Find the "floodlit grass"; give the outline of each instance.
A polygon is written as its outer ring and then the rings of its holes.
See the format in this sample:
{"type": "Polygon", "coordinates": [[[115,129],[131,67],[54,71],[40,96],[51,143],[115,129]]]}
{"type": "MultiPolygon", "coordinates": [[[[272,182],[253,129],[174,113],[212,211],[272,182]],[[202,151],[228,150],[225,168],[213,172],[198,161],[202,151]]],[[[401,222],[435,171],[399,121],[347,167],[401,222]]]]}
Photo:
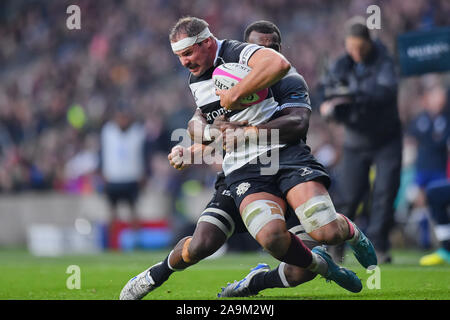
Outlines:
{"type": "MultiPolygon", "coordinates": [[[[49,300],[116,300],[124,284],[132,277],[151,265],[165,258],[168,251],[159,251],[124,253],[107,252],[96,255],[87,255],[55,257],[34,257],[25,251],[15,250],[0,250],[0,299],[49,300]],[[67,280],[72,275],[65,272],[70,265],[77,265],[80,269],[80,289],[68,289],[67,280]]],[[[265,290],[258,295],[247,299],[318,300],[363,299],[399,300],[406,299],[435,300],[450,299],[450,265],[434,267],[419,267],[418,260],[425,252],[414,251],[393,251],[394,264],[380,265],[380,289],[370,289],[368,283],[375,283],[368,278],[373,275],[360,266],[349,253],[343,265],[357,272],[363,283],[363,290],[357,294],[350,293],[333,283],[329,283],[319,277],[295,288],[265,290]]],[[[197,265],[183,272],[174,273],[167,282],[148,295],[145,299],[158,300],[202,300],[217,299],[217,293],[226,283],[241,279],[259,262],[266,262],[273,268],[279,263],[265,253],[250,253],[244,254],[230,253],[218,259],[202,261],[197,265]]]]}

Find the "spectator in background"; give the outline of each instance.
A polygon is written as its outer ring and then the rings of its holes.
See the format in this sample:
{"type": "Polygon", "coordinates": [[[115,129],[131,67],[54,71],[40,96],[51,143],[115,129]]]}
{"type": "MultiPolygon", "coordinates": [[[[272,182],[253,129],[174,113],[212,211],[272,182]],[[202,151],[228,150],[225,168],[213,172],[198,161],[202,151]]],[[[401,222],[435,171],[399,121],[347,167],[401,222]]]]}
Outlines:
{"type": "Polygon", "coordinates": [[[139,227],[138,220],[138,215],[136,211],[136,204],[140,190],[145,185],[147,174],[147,166],[146,135],[143,125],[134,118],[129,108],[122,103],[115,112],[113,120],[106,123],[101,130],[100,171],[105,183],[105,191],[110,207],[111,219],[109,228],[110,236],[114,234],[114,222],[119,218],[117,209],[119,201],[124,201],[128,203],[130,210],[132,228],[136,229],[139,227]]]}
{"type": "Polygon", "coordinates": [[[447,162],[447,145],[450,141],[450,114],[446,107],[447,101],[447,92],[443,85],[435,78],[425,78],[429,81],[425,85],[424,92],[422,100],[423,110],[411,121],[407,131],[407,136],[415,141],[417,149],[417,153],[415,167],[416,172],[415,177],[415,183],[423,192],[429,183],[433,181],[446,178],[447,162]]]}
{"type": "Polygon", "coordinates": [[[431,254],[423,256],[420,260],[420,265],[427,266],[439,265],[445,263],[450,263],[450,220],[449,216],[450,202],[450,179],[449,178],[442,180],[438,180],[430,183],[426,189],[426,194],[429,207],[431,211],[432,218],[434,219],[435,223],[434,229],[436,237],[439,242],[439,249],[431,254]]]}
{"type": "Polygon", "coordinates": [[[418,194],[414,202],[414,207],[428,207],[435,224],[434,230],[437,239],[440,243],[440,248],[435,252],[421,258],[420,264],[424,266],[435,265],[450,261],[450,223],[447,210],[450,203],[450,182],[447,175],[447,167],[449,163],[450,137],[450,114],[447,105],[447,93],[445,88],[436,76],[427,76],[425,80],[424,92],[422,100],[423,111],[418,114],[411,122],[407,132],[409,137],[415,142],[417,151],[415,166],[415,183],[418,188],[418,194]]]}
{"type": "MultiPolygon", "coordinates": [[[[397,80],[392,60],[382,42],[372,40],[364,18],[355,17],[347,22],[345,44],[346,54],[336,60],[324,80],[323,87],[324,101],[320,106],[320,113],[325,117],[341,123],[345,126],[345,135],[342,156],[338,170],[338,188],[342,190],[343,204],[338,210],[353,220],[358,207],[370,187],[369,178],[369,170],[372,165],[376,165],[376,176],[373,186],[369,225],[367,231],[368,237],[372,240],[377,252],[379,263],[390,262],[391,258],[389,253],[390,245],[388,236],[394,221],[394,202],[400,182],[402,142],[402,130],[397,108],[397,80]]],[[[342,259],[342,252],[337,252],[336,257],[342,259]]]]}

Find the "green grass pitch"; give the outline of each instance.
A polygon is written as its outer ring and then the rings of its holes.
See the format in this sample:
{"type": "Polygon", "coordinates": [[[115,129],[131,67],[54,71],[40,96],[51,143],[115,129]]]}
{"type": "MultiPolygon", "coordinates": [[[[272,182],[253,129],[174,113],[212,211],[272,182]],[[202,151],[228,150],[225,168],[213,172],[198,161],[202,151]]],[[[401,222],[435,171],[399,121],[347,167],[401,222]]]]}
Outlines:
{"type": "MultiPolygon", "coordinates": [[[[165,257],[168,251],[156,251],[124,253],[107,252],[96,255],[65,256],[52,258],[42,257],[34,257],[25,251],[15,250],[0,250],[0,299],[41,300],[116,300],[124,284],[132,277],[165,257]],[[72,274],[66,273],[69,265],[77,265],[80,269],[80,289],[68,289],[67,283],[72,274]]],[[[450,265],[434,267],[419,267],[418,261],[423,252],[415,251],[393,251],[394,264],[380,265],[380,288],[369,288],[371,284],[376,284],[371,276],[373,275],[357,264],[349,252],[343,265],[354,270],[363,282],[363,290],[357,294],[350,293],[339,287],[334,283],[327,283],[324,278],[317,277],[313,280],[296,288],[263,290],[259,295],[246,299],[319,300],[360,299],[377,299],[387,300],[408,299],[433,300],[450,299],[450,265]]],[[[216,299],[219,289],[228,282],[242,279],[257,262],[267,262],[273,269],[279,262],[264,253],[253,253],[245,254],[229,253],[221,258],[206,260],[183,272],[174,273],[166,283],[148,295],[145,299],[162,300],[203,300],[216,299]]]]}

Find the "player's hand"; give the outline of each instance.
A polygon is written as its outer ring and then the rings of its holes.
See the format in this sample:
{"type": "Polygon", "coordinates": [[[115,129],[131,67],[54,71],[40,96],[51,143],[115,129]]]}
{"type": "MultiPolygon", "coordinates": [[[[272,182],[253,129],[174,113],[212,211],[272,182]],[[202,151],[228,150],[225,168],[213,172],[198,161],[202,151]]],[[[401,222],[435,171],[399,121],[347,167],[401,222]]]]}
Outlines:
{"type": "Polygon", "coordinates": [[[220,97],[220,105],[227,110],[241,110],[246,108],[246,106],[244,106],[239,102],[240,98],[235,95],[233,90],[231,89],[229,90],[216,90],[216,95],[220,97]]]}
{"type": "Polygon", "coordinates": [[[248,121],[237,121],[235,122],[227,122],[221,125],[221,128],[224,148],[227,153],[234,151],[245,143],[249,138],[252,133],[256,128],[248,125],[248,121]]]}
{"type": "Polygon", "coordinates": [[[214,128],[218,128],[220,131],[221,126],[225,124],[229,123],[229,119],[224,115],[222,115],[216,118],[215,119],[212,125],[214,128]]]}
{"type": "Polygon", "coordinates": [[[187,149],[181,146],[176,146],[172,148],[171,152],[168,156],[168,159],[171,166],[178,170],[182,170],[189,166],[189,164],[184,163],[183,158],[187,151],[188,153],[187,149]]]}
{"type": "Polygon", "coordinates": [[[246,126],[248,125],[248,121],[246,120],[242,121],[238,121],[230,122],[230,121],[225,115],[221,115],[214,120],[213,125],[214,127],[220,129],[218,130],[223,131],[222,129],[222,125],[223,126],[230,128],[233,128],[246,126]]]}

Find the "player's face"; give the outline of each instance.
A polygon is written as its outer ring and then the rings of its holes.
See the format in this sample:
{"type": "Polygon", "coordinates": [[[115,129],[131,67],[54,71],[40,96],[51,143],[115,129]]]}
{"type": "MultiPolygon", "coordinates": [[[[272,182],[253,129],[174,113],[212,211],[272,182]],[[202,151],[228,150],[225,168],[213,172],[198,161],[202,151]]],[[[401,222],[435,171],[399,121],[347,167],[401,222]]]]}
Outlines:
{"type": "Polygon", "coordinates": [[[280,52],[280,45],[277,40],[278,38],[277,34],[275,32],[270,34],[253,31],[249,34],[247,42],[250,43],[257,44],[266,47],[271,48],[279,52],[280,52]]]}
{"type": "Polygon", "coordinates": [[[365,39],[358,37],[357,37],[350,36],[345,39],[345,44],[346,50],[347,52],[356,63],[362,63],[369,53],[371,48],[371,43],[365,39]]]}
{"type": "MultiPolygon", "coordinates": [[[[195,76],[199,76],[213,66],[214,56],[211,60],[211,52],[210,48],[211,42],[211,38],[209,38],[200,43],[195,44],[183,50],[177,51],[175,53],[178,57],[182,65],[186,68],[195,76]]],[[[177,40],[181,40],[181,38],[177,40]]]]}

